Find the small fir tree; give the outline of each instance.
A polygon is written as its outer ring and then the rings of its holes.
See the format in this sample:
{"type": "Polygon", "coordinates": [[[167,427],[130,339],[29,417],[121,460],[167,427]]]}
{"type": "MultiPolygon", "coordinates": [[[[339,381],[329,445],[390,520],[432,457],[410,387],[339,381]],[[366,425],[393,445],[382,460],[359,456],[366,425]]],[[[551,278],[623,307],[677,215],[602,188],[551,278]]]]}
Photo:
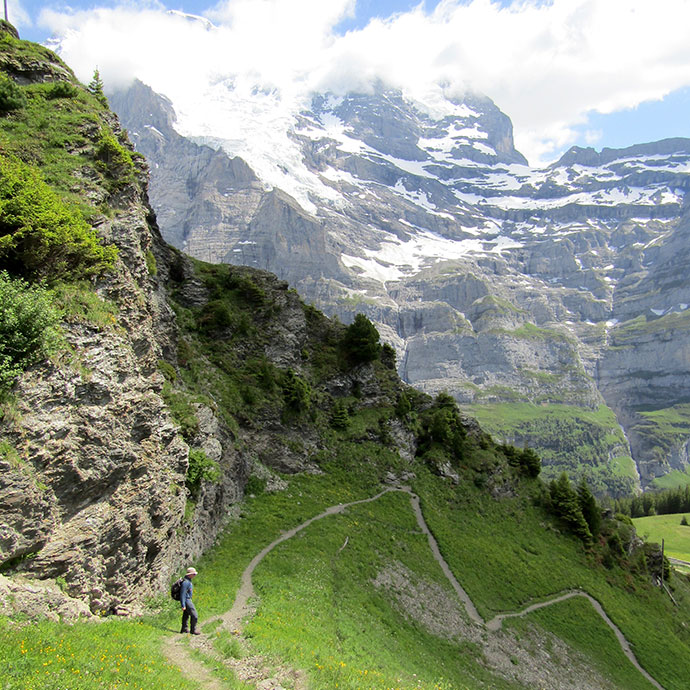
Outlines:
{"type": "Polygon", "coordinates": [[[569,528],[578,537],[587,544],[591,543],[592,539],[592,534],[584,517],[580,506],[577,492],[573,488],[566,473],[564,471],[557,480],[551,481],[550,490],[550,494],[553,511],[569,528]]]}
{"type": "Polygon", "coordinates": [[[371,362],[379,357],[381,350],[381,346],[379,342],[380,337],[376,328],[364,314],[358,313],[353,322],[347,329],[344,337],[343,344],[348,358],[355,364],[371,362]]]}
{"type": "Polygon", "coordinates": [[[578,501],[584,518],[593,537],[597,537],[600,534],[602,517],[601,516],[601,510],[594,496],[589,488],[586,478],[582,477],[577,489],[578,501]]]}
{"type": "Polygon", "coordinates": [[[108,104],[107,99],[104,93],[104,84],[100,76],[98,68],[96,68],[92,78],[87,87],[90,93],[93,94],[102,105],[107,106],[108,104]]]}
{"type": "Polygon", "coordinates": [[[330,423],[332,428],[340,430],[346,429],[349,423],[349,412],[343,400],[337,400],[334,405],[331,414],[330,423]]]}

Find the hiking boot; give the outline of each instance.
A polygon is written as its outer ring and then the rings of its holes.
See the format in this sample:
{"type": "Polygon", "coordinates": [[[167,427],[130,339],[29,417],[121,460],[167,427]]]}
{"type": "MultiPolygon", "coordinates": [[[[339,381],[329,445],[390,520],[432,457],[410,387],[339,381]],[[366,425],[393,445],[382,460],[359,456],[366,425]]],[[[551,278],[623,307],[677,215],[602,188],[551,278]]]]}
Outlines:
{"type": "Polygon", "coordinates": [[[195,635],[199,635],[202,633],[198,631],[191,631],[191,633],[189,634],[195,635]]]}
{"type": "Polygon", "coordinates": [[[180,634],[185,634],[189,632],[188,630],[184,629],[183,628],[180,632],[180,634]]]}

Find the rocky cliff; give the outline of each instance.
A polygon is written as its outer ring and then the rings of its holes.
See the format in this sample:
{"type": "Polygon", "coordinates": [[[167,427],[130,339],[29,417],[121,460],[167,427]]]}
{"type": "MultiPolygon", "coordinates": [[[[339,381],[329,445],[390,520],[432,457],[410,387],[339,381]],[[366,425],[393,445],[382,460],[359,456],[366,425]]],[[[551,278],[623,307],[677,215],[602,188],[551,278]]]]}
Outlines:
{"type": "Polygon", "coordinates": [[[532,445],[543,454],[552,476],[566,468],[575,477],[586,471],[601,491],[620,494],[651,483],[674,468],[684,468],[688,421],[681,392],[688,384],[684,354],[687,335],[682,323],[689,287],[682,267],[685,196],[689,183],[690,142],[680,138],[618,150],[572,149],[551,167],[535,171],[514,148],[510,120],[488,99],[471,94],[433,109],[380,87],[371,94],[315,95],[310,107],[265,136],[278,143],[273,154],[261,141],[244,141],[241,148],[249,166],[233,155],[237,142],[193,133],[187,124],[177,123],[173,106],[139,82],[127,93],[110,96],[138,148],[152,164],[151,204],[158,209],[164,236],[191,254],[209,260],[269,268],[318,307],[349,322],[359,310],[370,316],[397,351],[400,375],[426,392],[449,391],[499,437],[532,445]],[[680,420],[669,434],[664,409],[680,420]]]}
{"type": "MultiPolygon", "coordinates": [[[[278,490],[283,484],[276,472],[315,471],[335,453],[331,419],[335,415],[341,426],[360,409],[371,410],[372,424],[356,431],[358,439],[382,438],[381,446],[410,459],[416,451],[415,435],[390,411],[405,388],[395,374],[390,352],[385,363],[378,345],[373,357],[351,361],[341,344],[346,327],[307,307],[286,282],[260,270],[206,265],[192,260],[163,242],[147,196],[148,169],[107,106],[97,79],[86,90],[50,50],[19,40],[6,24],[0,34],[0,77],[18,97],[0,119],[0,156],[44,179],[60,205],[66,205],[96,231],[100,242],[118,249],[114,266],[88,278],[47,276],[47,293],[60,310],[59,345],[52,355],[30,366],[0,400],[0,572],[13,578],[0,580],[0,590],[12,599],[13,612],[102,612],[128,613],[150,595],[165,589],[173,573],[208,549],[241,498],[251,476],[253,490],[278,490]]],[[[214,166],[245,193],[256,232],[275,232],[266,219],[279,210],[293,223],[312,222],[293,202],[278,192],[266,196],[245,164],[178,139],[181,161],[198,154],[196,182],[182,181],[172,165],[168,171],[170,192],[184,200],[209,183],[214,166]]],[[[11,239],[15,230],[3,215],[0,234],[11,239]]],[[[1,254],[0,270],[23,271],[1,254]]]]}

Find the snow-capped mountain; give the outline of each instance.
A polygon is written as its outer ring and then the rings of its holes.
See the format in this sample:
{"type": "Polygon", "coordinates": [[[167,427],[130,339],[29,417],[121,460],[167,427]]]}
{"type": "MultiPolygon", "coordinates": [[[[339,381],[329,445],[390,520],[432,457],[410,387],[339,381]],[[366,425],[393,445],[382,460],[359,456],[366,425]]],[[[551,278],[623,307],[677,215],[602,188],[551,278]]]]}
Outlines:
{"type": "Polygon", "coordinates": [[[174,105],[140,83],[110,99],[137,147],[151,164],[151,199],[166,239],[202,260],[257,265],[286,279],[318,307],[349,321],[358,310],[368,314],[398,351],[400,373],[411,383],[430,392],[447,389],[499,438],[537,447],[553,473],[565,468],[576,476],[585,465],[596,487],[618,493],[687,465],[690,417],[684,394],[690,380],[690,284],[684,264],[690,222],[684,199],[690,182],[690,140],[675,139],[618,150],[572,149],[548,169],[533,169],[514,147],[511,121],[487,98],[469,94],[456,101],[422,105],[381,87],[368,94],[318,95],[296,116],[266,114],[272,94],[260,94],[254,103],[228,92],[226,107],[244,109],[227,115],[240,131],[194,129],[195,117],[188,112],[178,123],[174,105]]]}

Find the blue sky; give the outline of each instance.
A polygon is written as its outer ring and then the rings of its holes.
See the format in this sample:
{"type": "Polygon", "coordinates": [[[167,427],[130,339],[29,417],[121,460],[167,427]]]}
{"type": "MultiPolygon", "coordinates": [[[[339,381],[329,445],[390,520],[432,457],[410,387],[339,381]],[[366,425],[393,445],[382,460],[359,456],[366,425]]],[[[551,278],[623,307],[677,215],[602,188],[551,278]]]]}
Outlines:
{"type": "MultiPolygon", "coordinates": [[[[167,31],[168,23],[155,20],[156,10],[174,9],[207,17],[227,31],[228,41],[245,40],[254,33],[253,45],[264,45],[264,54],[256,54],[247,72],[261,72],[259,79],[287,89],[310,80],[324,88],[356,86],[347,72],[382,78],[411,93],[422,88],[424,81],[450,85],[450,89],[469,88],[489,95],[513,121],[517,146],[534,164],[548,164],[573,144],[614,149],[666,137],[690,137],[690,0],[222,0],[218,5],[197,0],[166,0],[164,4],[70,1],[69,6],[39,0],[9,0],[10,18],[17,25],[23,38],[43,42],[51,35],[71,35],[62,54],[82,79],[93,64],[104,65],[105,76],[137,72],[133,52],[145,41],[119,51],[114,46],[107,55],[108,40],[93,39],[100,33],[111,36],[118,18],[149,28],[149,37],[167,31]],[[272,17],[279,17],[285,28],[271,27],[272,17]],[[287,63],[281,73],[267,63],[287,63]],[[270,55],[271,46],[277,42],[276,55],[270,55]],[[287,88],[280,79],[294,80],[287,88]],[[319,79],[311,79],[311,73],[319,72],[319,79]]],[[[140,56],[152,83],[152,55],[140,56]]],[[[252,41],[244,52],[252,53],[252,41]]]]}

